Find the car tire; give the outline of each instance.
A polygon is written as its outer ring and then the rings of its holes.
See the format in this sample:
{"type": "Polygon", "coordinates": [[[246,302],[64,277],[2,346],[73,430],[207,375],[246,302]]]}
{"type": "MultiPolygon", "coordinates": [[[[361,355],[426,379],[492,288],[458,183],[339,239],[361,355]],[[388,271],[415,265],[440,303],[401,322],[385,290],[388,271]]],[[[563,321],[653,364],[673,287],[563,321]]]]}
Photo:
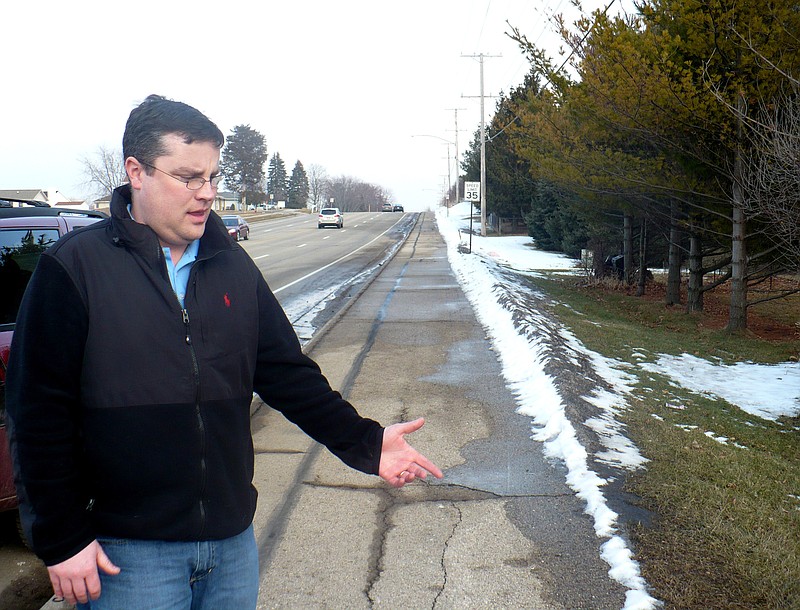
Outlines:
{"type": "Polygon", "coordinates": [[[318,224],[318,229],[323,229],[323,225],[322,224],[318,224]]]}
{"type": "Polygon", "coordinates": [[[249,230],[245,232],[244,240],[245,238],[245,240],[249,240],[249,230]]]}

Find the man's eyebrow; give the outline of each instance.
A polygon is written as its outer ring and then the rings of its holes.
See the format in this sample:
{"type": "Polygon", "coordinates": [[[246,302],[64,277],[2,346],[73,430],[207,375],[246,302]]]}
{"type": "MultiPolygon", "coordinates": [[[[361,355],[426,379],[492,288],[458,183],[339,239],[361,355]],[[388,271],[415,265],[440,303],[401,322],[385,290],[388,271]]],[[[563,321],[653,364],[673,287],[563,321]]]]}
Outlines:
{"type": "MultiPolygon", "coordinates": [[[[184,166],[174,169],[174,173],[181,175],[192,177],[204,177],[204,172],[198,169],[184,166]]],[[[211,176],[217,176],[220,172],[220,168],[218,167],[211,171],[211,176]]]]}

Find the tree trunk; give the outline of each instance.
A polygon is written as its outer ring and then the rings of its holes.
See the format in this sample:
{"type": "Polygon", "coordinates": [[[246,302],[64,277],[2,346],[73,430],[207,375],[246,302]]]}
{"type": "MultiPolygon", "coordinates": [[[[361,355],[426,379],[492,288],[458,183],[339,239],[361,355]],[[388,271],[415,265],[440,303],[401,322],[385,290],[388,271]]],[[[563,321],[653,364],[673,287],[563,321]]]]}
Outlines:
{"type": "Polygon", "coordinates": [[[630,286],[633,282],[634,267],[633,258],[633,241],[632,216],[627,213],[624,214],[623,235],[624,275],[625,283],[630,286]]]}
{"type": "Polygon", "coordinates": [[[732,237],[731,260],[731,287],[728,325],[727,330],[731,332],[747,329],[747,260],[745,239],[746,233],[746,221],[742,185],[744,167],[741,148],[742,136],[742,117],[745,110],[745,101],[741,93],[737,100],[737,109],[739,113],[739,124],[738,128],[739,142],[734,163],[734,173],[732,193],[732,237]]]}
{"type": "Polygon", "coordinates": [[[594,238],[589,241],[588,246],[593,253],[592,266],[593,266],[592,270],[594,277],[599,278],[604,277],[605,273],[606,250],[605,243],[601,240],[594,238]]]}
{"type": "Polygon", "coordinates": [[[687,294],[687,312],[703,312],[703,293],[702,288],[703,284],[702,263],[702,245],[700,237],[692,230],[689,239],[689,253],[688,262],[689,274],[687,294]]]}
{"type": "Polygon", "coordinates": [[[668,274],[666,292],[666,305],[677,305],[681,303],[680,282],[681,284],[681,267],[682,259],[680,247],[681,243],[682,233],[678,225],[678,207],[676,202],[672,199],[671,204],[671,218],[669,244],[668,274]]]}
{"type": "Polygon", "coordinates": [[[639,247],[639,268],[637,292],[637,296],[643,296],[646,290],[647,268],[646,258],[647,246],[647,221],[643,216],[641,220],[639,247]]]}
{"type": "MultiPolygon", "coordinates": [[[[747,264],[746,260],[745,231],[745,214],[741,205],[734,204],[732,219],[731,288],[729,310],[729,318],[727,330],[732,332],[747,329],[747,293],[746,270],[747,264]]],[[[738,186],[734,188],[734,199],[736,199],[735,193],[740,190],[738,186]]]]}

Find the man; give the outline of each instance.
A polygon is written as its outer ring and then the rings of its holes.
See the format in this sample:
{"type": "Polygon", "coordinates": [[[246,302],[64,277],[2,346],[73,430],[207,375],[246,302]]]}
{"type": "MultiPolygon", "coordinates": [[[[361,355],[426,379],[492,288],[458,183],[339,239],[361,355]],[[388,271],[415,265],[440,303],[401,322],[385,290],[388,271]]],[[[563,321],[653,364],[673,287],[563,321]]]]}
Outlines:
{"type": "Polygon", "coordinates": [[[255,608],[258,589],[257,553],[252,525],[256,501],[249,410],[253,391],[353,468],[382,477],[395,488],[441,470],[405,442],[404,435],[420,428],[423,420],[382,428],[378,423],[360,416],[328,383],[315,363],[304,355],[289,322],[253,261],[229,236],[219,217],[211,211],[219,180],[219,156],[224,138],[217,126],[193,107],[152,95],[130,113],[122,142],[128,183],[113,192],[111,218],[65,236],[42,256],[24,297],[15,332],[8,371],[7,404],[21,513],[28,540],[48,569],[55,594],[88,609],[255,608]]]}

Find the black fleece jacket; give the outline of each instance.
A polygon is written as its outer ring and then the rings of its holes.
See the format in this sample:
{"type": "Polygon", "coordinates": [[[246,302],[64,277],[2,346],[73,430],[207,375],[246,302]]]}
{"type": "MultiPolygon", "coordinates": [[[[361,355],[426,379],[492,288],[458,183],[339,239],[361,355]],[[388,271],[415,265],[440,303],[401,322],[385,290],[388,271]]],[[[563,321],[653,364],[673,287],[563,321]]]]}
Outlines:
{"type": "Polygon", "coordinates": [[[211,213],[192,269],[183,310],[167,277],[164,255],[153,230],[128,218],[130,190],[127,185],[116,190],[111,203],[112,217],[66,235],[42,256],[23,299],[11,348],[6,394],[11,446],[24,526],[35,552],[49,566],[71,557],[98,536],[183,541],[219,539],[238,534],[251,524],[256,505],[249,412],[253,391],[350,466],[368,473],[377,474],[383,430],[379,424],[363,417],[331,387],[314,362],[303,354],[293,329],[257,267],[242,248],[229,237],[218,215],[211,213]]]}

